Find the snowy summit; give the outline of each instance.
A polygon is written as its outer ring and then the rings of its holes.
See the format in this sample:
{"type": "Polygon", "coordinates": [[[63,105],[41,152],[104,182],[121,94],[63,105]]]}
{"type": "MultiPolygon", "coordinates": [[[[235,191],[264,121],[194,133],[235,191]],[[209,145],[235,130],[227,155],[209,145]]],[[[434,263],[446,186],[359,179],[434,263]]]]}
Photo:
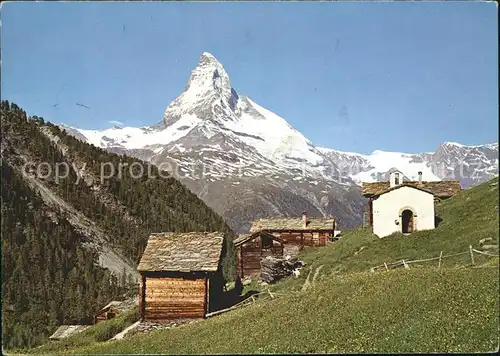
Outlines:
{"type": "Polygon", "coordinates": [[[410,179],[415,179],[419,171],[423,172],[425,179],[431,181],[447,178],[456,173],[456,166],[469,159],[482,164],[481,177],[469,181],[474,182],[495,173],[498,168],[498,159],[495,155],[498,151],[498,144],[478,146],[467,146],[453,142],[445,142],[434,152],[414,154],[376,150],[368,155],[317,147],[281,117],[259,105],[247,96],[241,95],[232,87],[229,75],[220,61],[210,52],[202,52],[196,66],[191,72],[184,91],[166,107],[161,124],[142,127],[115,127],[104,130],[84,130],[64,127],[72,134],[97,146],[114,152],[130,154],[156,163],[173,160],[179,164],[191,165],[202,162],[214,167],[216,171],[208,173],[210,181],[226,179],[235,172],[237,165],[249,166],[248,177],[264,176],[276,178],[278,182],[273,183],[282,187],[292,182],[321,186],[321,181],[348,186],[385,179],[385,175],[395,167],[410,179]]]}

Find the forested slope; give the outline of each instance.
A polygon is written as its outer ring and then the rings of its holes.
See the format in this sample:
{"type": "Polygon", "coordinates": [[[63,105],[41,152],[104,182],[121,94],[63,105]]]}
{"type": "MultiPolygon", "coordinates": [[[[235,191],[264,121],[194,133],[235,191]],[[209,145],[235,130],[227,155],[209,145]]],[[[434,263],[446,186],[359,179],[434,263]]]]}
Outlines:
{"type": "MultiPolygon", "coordinates": [[[[120,296],[129,286],[125,282],[134,278],[135,268],[151,232],[168,231],[224,231],[231,237],[231,231],[224,221],[178,181],[155,167],[135,159],[112,154],[75,139],[39,117],[28,118],[25,112],[15,104],[3,100],[2,105],[2,266],[3,346],[10,347],[32,346],[44,339],[59,323],[78,323],[88,321],[93,312],[113,298],[120,296]]],[[[230,263],[225,261],[226,273],[230,274],[230,263]]]]}

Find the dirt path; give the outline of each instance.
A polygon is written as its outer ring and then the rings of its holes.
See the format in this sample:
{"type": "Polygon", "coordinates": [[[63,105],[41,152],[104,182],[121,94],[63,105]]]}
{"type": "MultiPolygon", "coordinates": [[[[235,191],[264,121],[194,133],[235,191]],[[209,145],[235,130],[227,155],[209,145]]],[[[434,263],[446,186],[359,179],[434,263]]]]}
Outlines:
{"type": "Polygon", "coordinates": [[[314,285],[317,278],[321,269],[323,266],[324,265],[320,265],[316,270],[312,280],[312,284],[314,285]]]}
{"type": "Polygon", "coordinates": [[[124,338],[126,334],[127,334],[131,331],[137,328],[141,322],[142,321],[138,321],[133,324],[129,326],[119,333],[112,338],[110,339],[113,340],[119,340],[124,338]]]}
{"type": "Polygon", "coordinates": [[[307,277],[303,285],[301,290],[303,291],[307,290],[310,286],[311,285],[310,280],[310,276],[312,272],[313,268],[311,266],[311,269],[310,269],[307,277]]]}

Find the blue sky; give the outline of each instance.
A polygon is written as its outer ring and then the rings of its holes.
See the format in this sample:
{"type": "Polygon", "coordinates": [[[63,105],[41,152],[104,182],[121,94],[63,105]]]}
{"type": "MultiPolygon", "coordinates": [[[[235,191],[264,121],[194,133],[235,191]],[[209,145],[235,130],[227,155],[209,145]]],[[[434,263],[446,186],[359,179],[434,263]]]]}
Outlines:
{"type": "Polygon", "coordinates": [[[313,3],[309,2],[275,3],[201,3],[113,2],[101,3],[39,2],[35,3],[4,3],[1,10],[2,70],[2,98],[15,102],[30,114],[77,127],[101,129],[112,126],[112,121],[120,121],[131,127],[158,123],[166,106],[182,92],[202,51],[211,52],[223,63],[237,91],[284,118],[316,145],[368,154],[376,149],[409,152],[434,151],[444,140],[470,144],[498,142],[498,84],[497,11],[495,3],[465,2],[313,3]]]}

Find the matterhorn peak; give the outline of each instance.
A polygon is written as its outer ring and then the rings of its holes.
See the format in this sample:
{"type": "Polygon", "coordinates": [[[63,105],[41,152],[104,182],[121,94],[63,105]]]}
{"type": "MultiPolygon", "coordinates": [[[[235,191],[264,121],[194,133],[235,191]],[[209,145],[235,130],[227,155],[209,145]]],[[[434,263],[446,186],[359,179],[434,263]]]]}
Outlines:
{"type": "Polygon", "coordinates": [[[199,58],[198,65],[215,65],[222,66],[215,56],[208,52],[203,52],[200,56],[199,58]]]}
{"type": "Polygon", "coordinates": [[[170,104],[165,111],[163,121],[165,125],[170,125],[177,121],[184,114],[191,114],[204,119],[217,116],[213,111],[227,111],[225,115],[234,116],[237,112],[238,95],[231,85],[229,77],[221,63],[210,52],[203,52],[200,56],[196,67],[192,70],[186,87],[183,93],[170,104]]]}
{"type": "Polygon", "coordinates": [[[219,93],[228,92],[230,93],[231,87],[229,77],[221,63],[209,52],[203,52],[199,58],[198,64],[194,70],[192,70],[188,83],[187,90],[194,89],[198,91],[203,88],[206,90],[214,90],[219,93]]]}

